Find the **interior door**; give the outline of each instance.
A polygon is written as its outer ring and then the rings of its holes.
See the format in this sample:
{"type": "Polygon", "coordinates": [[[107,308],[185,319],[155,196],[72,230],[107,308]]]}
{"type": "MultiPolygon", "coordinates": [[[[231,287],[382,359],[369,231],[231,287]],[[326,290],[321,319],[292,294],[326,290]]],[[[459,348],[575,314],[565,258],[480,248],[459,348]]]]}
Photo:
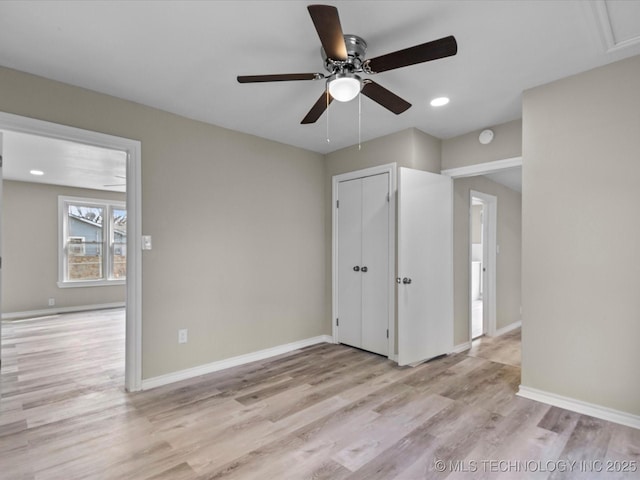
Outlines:
{"type": "Polygon", "coordinates": [[[389,251],[389,173],[375,175],[343,181],[338,184],[338,197],[339,206],[337,210],[338,228],[337,256],[338,282],[337,296],[338,314],[337,341],[383,355],[388,355],[389,301],[390,277],[389,251]]]}
{"type": "Polygon", "coordinates": [[[362,278],[362,348],[369,351],[388,356],[388,343],[387,330],[389,326],[389,283],[392,278],[389,267],[389,203],[388,199],[389,189],[388,173],[362,178],[362,264],[361,268],[362,278]]]}
{"type": "Polygon", "coordinates": [[[362,209],[362,184],[361,179],[348,180],[338,184],[338,263],[338,316],[339,320],[338,335],[338,342],[361,348],[362,324],[361,320],[362,308],[362,280],[360,270],[362,263],[362,229],[361,225],[362,209]]]}
{"type": "Polygon", "coordinates": [[[450,352],[453,347],[453,185],[451,177],[405,168],[399,168],[398,175],[398,349],[398,365],[414,364],[450,352]]]}
{"type": "MultiPolygon", "coordinates": [[[[1,350],[2,328],[1,315],[2,311],[2,249],[1,240],[2,226],[0,221],[0,367],[1,363],[2,354],[1,350]]],[[[3,175],[2,169],[3,165],[3,134],[0,130],[0,219],[2,218],[2,201],[3,195],[2,191],[3,175]]]]}

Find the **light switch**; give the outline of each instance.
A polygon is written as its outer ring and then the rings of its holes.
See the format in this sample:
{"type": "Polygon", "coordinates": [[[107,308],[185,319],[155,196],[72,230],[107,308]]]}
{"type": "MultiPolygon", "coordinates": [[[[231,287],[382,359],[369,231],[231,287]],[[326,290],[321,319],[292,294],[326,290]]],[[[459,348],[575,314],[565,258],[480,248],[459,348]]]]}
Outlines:
{"type": "Polygon", "coordinates": [[[143,235],[142,238],[142,250],[151,250],[152,248],[152,239],[150,235],[143,235]]]}

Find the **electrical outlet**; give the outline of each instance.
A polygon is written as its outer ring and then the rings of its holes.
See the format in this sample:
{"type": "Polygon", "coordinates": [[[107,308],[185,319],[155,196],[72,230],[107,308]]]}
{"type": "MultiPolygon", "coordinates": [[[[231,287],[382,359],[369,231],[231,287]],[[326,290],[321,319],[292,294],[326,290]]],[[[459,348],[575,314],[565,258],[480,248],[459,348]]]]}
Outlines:
{"type": "Polygon", "coordinates": [[[188,341],[188,330],[186,329],[179,329],[178,332],[178,343],[187,343],[188,341]]]}
{"type": "Polygon", "coordinates": [[[55,299],[53,298],[49,298],[48,301],[48,306],[55,306],[55,299]]]}

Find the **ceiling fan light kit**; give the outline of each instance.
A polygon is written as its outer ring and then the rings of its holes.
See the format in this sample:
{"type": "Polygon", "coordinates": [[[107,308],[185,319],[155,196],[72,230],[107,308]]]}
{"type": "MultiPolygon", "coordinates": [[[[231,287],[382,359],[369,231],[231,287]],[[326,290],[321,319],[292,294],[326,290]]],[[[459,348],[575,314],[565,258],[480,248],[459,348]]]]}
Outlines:
{"type": "Polygon", "coordinates": [[[308,5],[308,10],[322,45],[321,54],[325,70],[330,74],[312,73],[280,74],[241,76],[236,77],[239,83],[247,83],[326,79],[326,89],[301,122],[303,124],[315,123],[328,107],[333,99],[343,102],[351,101],[361,93],[390,111],[397,115],[411,107],[410,103],[368,78],[361,78],[359,74],[373,75],[382,72],[455,55],[457,51],[457,43],[453,35],[370,59],[365,59],[367,44],[361,37],[351,34],[343,34],[337,9],[333,6],[325,5],[308,5]]]}
{"type": "Polygon", "coordinates": [[[347,102],[352,100],[360,93],[361,87],[361,80],[359,76],[351,73],[340,73],[330,76],[327,80],[327,82],[329,93],[336,101],[347,102]]]}

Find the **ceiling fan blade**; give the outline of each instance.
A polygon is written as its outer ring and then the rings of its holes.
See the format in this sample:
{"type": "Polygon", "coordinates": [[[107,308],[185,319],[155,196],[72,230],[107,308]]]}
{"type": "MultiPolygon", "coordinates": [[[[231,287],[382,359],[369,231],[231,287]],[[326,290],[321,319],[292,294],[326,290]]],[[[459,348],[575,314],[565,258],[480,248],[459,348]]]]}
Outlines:
{"type": "Polygon", "coordinates": [[[324,50],[329,59],[344,61],[348,59],[346,46],[337,9],[335,7],[326,5],[309,5],[308,10],[314,24],[324,50]]]}
{"type": "Polygon", "coordinates": [[[387,89],[376,83],[370,80],[365,80],[365,84],[361,92],[363,94],[397,115],[405,111],[412,106],[411,104],[387,89]]]}
{"type": "Polygon", "coordinates": [[[241,83],[274,82],[281,81],[312,80],[323,79],[324,75],[317,73],[295,73],[291,74],[283,74],[261,75],[237,76],[237,81],[241,83]]]}
{"type": "Polygon", "coordinates": [[[457,42],[453,36],[450,36],[394,52],[367,60],[362,68],[369,73],[377,73],[399,68],[425,62],[454,55],[457,53],[457,42]]]}
{"type": "Polygon", "coordinates": [[[315,103],[307,114],[301,122],[301,124],[308,124],[315,123],[324,112],[329,104],[333,101],[333,98],[326,89],[325,91],[315,103]]]}

